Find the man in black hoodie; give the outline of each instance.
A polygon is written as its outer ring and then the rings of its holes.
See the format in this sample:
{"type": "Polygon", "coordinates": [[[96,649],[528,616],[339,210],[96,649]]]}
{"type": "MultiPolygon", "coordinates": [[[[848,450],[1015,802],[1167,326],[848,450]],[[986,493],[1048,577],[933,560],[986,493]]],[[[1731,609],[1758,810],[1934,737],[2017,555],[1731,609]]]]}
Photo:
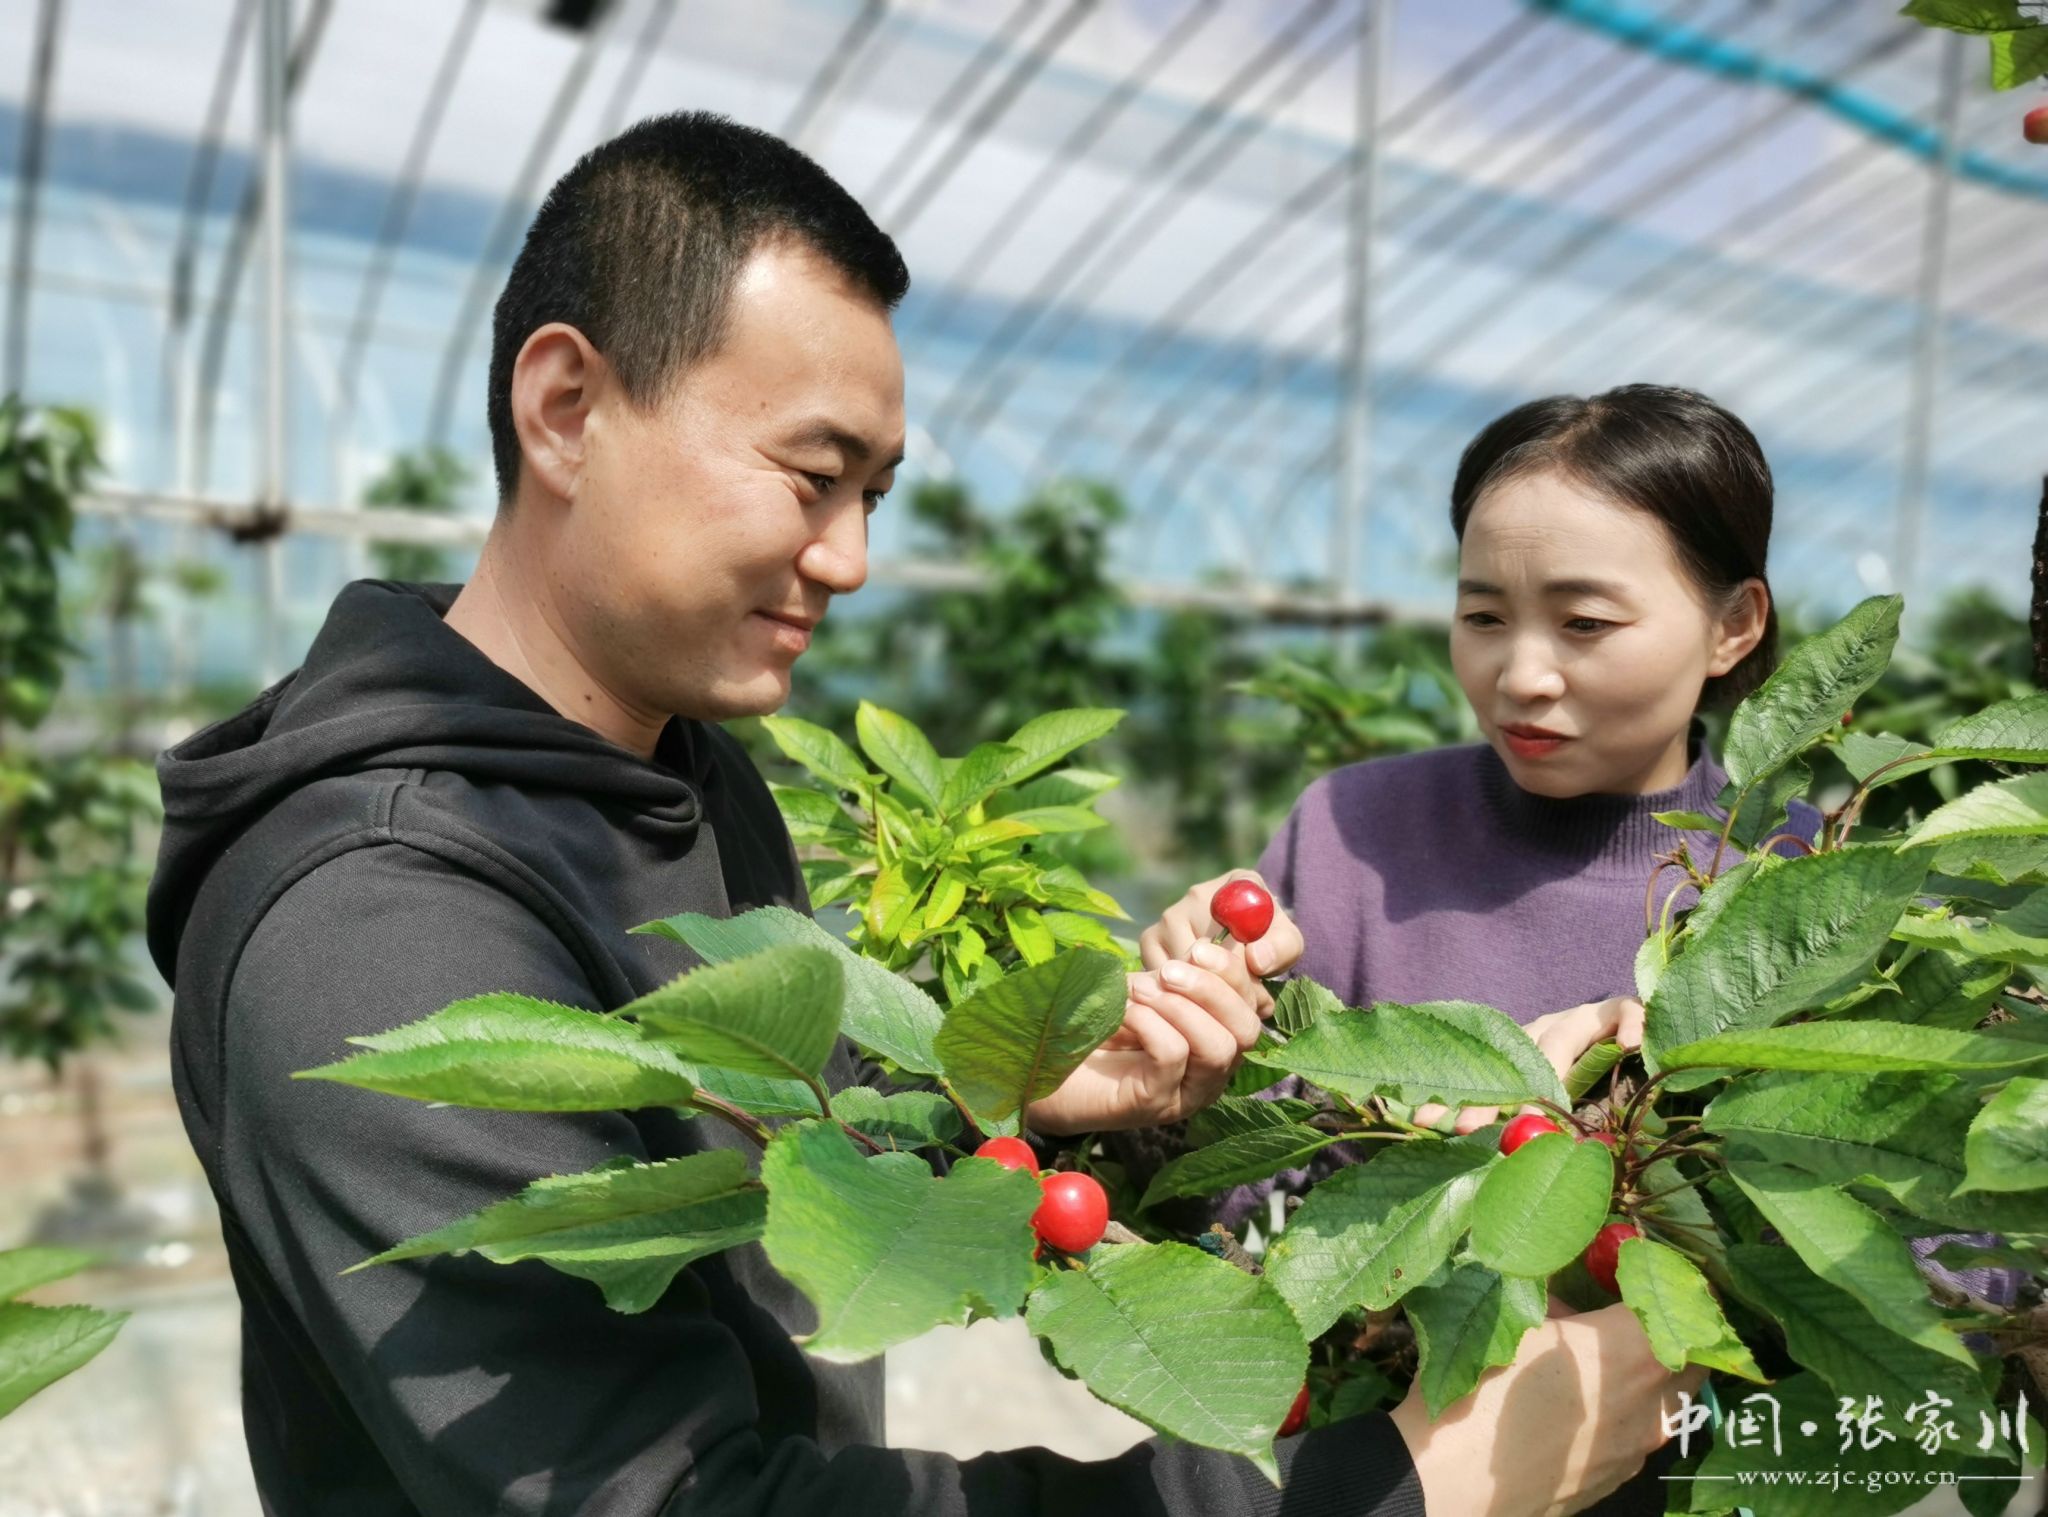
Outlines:
{"type": "MultiPolygon", "coordinates": [[[[1616,1484],[1654,1439],[1641,1409],[1665,1378],[1610,1313],[1540,1328],[1521,1364],[1492,1378],[1460,1419],[1430,1427],[1413,1406],[1286,1440],[1284,1498],[1244,1461],[1159,1440],[1091,1465],[1028,1449],[963,1461],[882,1447],[880,1366],[808,1361],[791,1340],[815,1325],[807,1303],[751,1245],[697,1262],[642,1316],[612,1314],[592,1286],[547,1268],[442,1256],[340,1278],[345,1266],[552,1175],[742,1143],[730,1130],[663,1109],[560,1116],[435,1108],[290,1075],[345,1055],[344,1038],[410,1022],[466,995],[502,988],[588,1008],[615,1008],[691,967],[686,949],[626,929],[659,916],[807,904],[787,833],[759,776],[716,720],[775,709],[829,599],[864,581],[866,523],[902,451],[902,378],[888,315],[908,282],[894,246],[825,173],[784,143],[710,116],[647,121],[585,157],[548,195],[496,309],[489,403],[501,514],[465,588],[358,583],[343,591],[299,672],[162,758],[167,830],[150,904],[150,949],[175,990],[174,1075],[182,1114],[215,1193],[243,1312],[244,1420],[265,1511],[291,1517],[895,1513],[1420,1513],[1425,1482],[1439,1511],[1533,1511],[1616,1484]],[[1495,1418],[1519,1418],[1515,1465],[1477,1500],[1495,1418]]],[[[1171,1120],[1211,1101],[1258,1027],[1240,963],[1223,953],[1132,979],[1124,1028],[1060,1090],[1025,1114],[1051,1135],[1171,1120]]],[[[835,1089],[867,1076],[844,1046],[826,1075],[835,1089]]]]}

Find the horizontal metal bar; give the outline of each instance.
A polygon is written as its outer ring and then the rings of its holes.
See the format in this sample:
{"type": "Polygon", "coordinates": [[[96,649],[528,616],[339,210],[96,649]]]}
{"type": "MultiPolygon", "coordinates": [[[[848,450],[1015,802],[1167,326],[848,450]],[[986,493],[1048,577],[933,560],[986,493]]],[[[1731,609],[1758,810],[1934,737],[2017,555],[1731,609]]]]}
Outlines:
{"type": "MultiPolygon", "coordinates": [[[[268,509],[247,501],[105,487],[74,502],[80,514],[130,521],[156,521],[214,530],[238,543],[262,542],[295,533],[349,540],[475,550],[483,545],[492,524],[487,517],[437,514],[394,507],[353,508],[294,504],[268,509]]],[[[1328,627],[1378,625],[1391,621],[1441,623],[1446,619],[1441,606],[1399,604],[1353,596],[1337,596],[1274,585],[1215,586],[1129,580],[1122,586],[1125,598],[1138,607],[1169,610],[1197,609],[1264,622],[1328,627]]],[[[878,558],[870,563],[870,582],[913,591],[978,591],[988,587],[987,572],[969,564],[917,558],[878,558]]]]}

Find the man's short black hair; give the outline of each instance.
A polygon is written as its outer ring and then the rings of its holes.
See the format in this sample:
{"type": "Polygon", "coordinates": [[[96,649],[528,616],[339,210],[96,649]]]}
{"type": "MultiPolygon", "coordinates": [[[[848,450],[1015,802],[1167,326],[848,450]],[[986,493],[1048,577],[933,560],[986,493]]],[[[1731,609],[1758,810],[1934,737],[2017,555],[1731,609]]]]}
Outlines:
{"type": "Polygon", "coordinates": [[[511,416],[510,387],[513,363],[531,332],[552,321],[573,325],[606,359],[633,401],[652,404],[690,366],[716,351],[726,334],[732,285],[745,260],[765,241],[791,236],[816,251],[889,310],[907,292],[909,273],[895,245],[845,189],[806,155],[779,138],[712,113],[685,112],[649,118],[587,153],[551,188],[530,228],[494,311],[488,413],[500,502],[509,504],[516,492],[521,453],[511,416]]]}

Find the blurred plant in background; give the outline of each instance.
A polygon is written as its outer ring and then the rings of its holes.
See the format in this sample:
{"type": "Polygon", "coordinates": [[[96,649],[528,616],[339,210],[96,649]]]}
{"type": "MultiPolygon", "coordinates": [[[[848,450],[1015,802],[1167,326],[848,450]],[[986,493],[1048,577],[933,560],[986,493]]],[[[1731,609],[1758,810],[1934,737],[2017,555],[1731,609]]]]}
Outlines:
{"type": "MultiPolygon", "coordinates": [[[[40,1060],[55,1074],[87,1048],[119,1035],[119,1014],[154,1010],[158,996],[137,967],[153,825],[159,815],[156,782],[148,767],[114,747],[88,739],[63,750],[40,736],[78,649],[64,625],[63,574],[74,548],[74,499],[100,467],[96,436],[90,417],[72,410],[27,408],[11,397],[0,401],[0,1053],[40,1060]]],[[[97,1081],[88,1061],[80,1061],[80,1107],[88,1172],[80,1198],[102,1204],[112,1195],[97,1081]]],[[[115,554],[103,582],[116,626],[132,624],[139,601],[133,555],[115,554]]]]}
{"type": "MultiPolygon", "coordinates": [[[[405,510],[428,515],[450,515],[457,509],[460,493],[472,477],[470,469],[458,456],[443,448],[431,447],[415,452],[402,452],[391,457],[384,471],[365,490],[363,499],[366,506],[405,510]]],[[[376,577],[401,582],[446,582],[457,573],[450,553],[436,546],[396,543],[374,543],[368,551],[376,577]]]]}

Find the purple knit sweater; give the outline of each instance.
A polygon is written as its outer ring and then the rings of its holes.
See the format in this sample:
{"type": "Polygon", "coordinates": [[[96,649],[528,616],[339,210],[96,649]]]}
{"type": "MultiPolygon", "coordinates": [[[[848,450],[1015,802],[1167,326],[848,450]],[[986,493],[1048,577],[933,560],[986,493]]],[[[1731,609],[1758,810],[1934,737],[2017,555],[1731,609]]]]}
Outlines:
{"type": "MultiPolygon", "coordinates": [[[[1352,764],[1309,785],[1258,862],[1260,871],[1300,927],[1306,948],[1297,968],[1354,1007],[1455,999],[1496,1007],[1523,1025],[1548,1012],[1635,991],[1633,959],[1645,936],[1644,898],[1656,855],[1684,839],[1702,869],[1714,855],[1717,833],[1675,832],[1652,818],[1659,811],[1710,812],[1727,776],[1700,742],[1693,763],[1678,787],[1649,794],[1548,798],[1524,791],[1488,745],[1454,747],[1352,764]]],[[[1993,1300],[2008,1301],[2018,1278],[2002,1271],[1949,1272],[1930,1264],[1928,1270],[1993,1300]]],[[[1255,1213],[1275,1181],[1231,1191],[1217,1213],[1232,1225],[1255,1213]]],[[[1819,814],[1800,804],[1792,820],[1809,837],[1818,829],[1819,814]]],[[[1669,871],[1659,878],[1658,905],[1681,877],[1669,871]]],[[[1915,1241],[1919,1255],[1961,1234],[1915,1241]]],[[[1283,1189],[1299,1188],[1308,1171],[1279,1176],[1283,1189]]],[[[1689,905],[1696,894],[1685,885],[1675,907],[1689,905]]]]}

